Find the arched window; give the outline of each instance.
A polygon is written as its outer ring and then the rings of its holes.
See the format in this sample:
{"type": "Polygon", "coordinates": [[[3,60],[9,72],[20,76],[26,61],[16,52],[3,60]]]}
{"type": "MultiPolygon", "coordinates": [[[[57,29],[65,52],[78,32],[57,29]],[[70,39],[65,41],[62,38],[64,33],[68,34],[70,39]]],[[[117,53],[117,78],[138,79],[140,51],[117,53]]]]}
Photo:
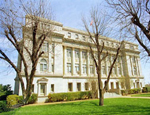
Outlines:
{"type": "Polygon", "coordinates": [[[40,64],[40,71],[48,70],[47,69],[47,63],[45,59],[41,59],[40,64]]]}

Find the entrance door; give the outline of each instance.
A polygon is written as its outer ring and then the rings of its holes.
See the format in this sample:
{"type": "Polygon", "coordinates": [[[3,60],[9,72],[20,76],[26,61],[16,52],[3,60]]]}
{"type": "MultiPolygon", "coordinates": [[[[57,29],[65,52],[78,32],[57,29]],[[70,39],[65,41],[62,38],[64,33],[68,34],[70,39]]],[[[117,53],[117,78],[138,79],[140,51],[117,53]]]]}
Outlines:
{"type": "Polygon", "coordinates": [[[45,91],[46,87],[45,89],[46,84],[44,83],[41,84],[40,94],[41,96],[45,96],[45,91]]]}

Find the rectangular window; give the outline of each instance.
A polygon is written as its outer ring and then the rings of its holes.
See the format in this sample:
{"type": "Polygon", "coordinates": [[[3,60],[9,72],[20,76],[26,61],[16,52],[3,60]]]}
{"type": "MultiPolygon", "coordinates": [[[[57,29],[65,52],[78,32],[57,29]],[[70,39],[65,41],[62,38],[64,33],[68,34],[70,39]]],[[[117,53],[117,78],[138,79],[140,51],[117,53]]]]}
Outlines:
{"type": "Polygon", "coordinates": [[[85,59],[87,58],[87,54],[84,50],[82,53],[82,58],[85,59]]]}
{"type": "Polygon", "coordinates": [[[118,74],[121,75],[121,69],[122,68],[118,67],[118,74]]]}
{"type": "Polygon", "coordinates": [[[70,58],[71,58],[71,49],[67,49],[67,57],[70,58]]]}
{"type": "Polygon", "coordinates": [[[67,63],[67,73],[71,73],[71,64],[69,63],[67,63]]]}
{"type": "Polygon", "coordinates": [[[102,66],[102,74],[106,74],[106,71],[105,66],[102,66]]]}
{"type": "Polygon", "coordinates": [[[75,71],[78,75],[79,73],[79,64],[75,64],[75,71]]]}
{"type": "Polygon", "coordinates": [[[71,38],[71,34],[72,33],[68,32],[68,38],[71,38]]]}
{"type": "Polygon", "coordinates": [[[48,52],[49,44],[46,42],[45,41],[42,45],[41,50],[45,52],[48,52]]]}
{"type": "Polygon", "coordinates": [[[86,41],[86,37],[84,36],[82,36],[82,40],[85,41],[86,41]]]}
{"type": "Polygon", "coordinates": [[[134,67],[134,75],[137,75],[137,69],[138,68],[134,67]]]}
{"type": "Polygon", "coordinates": [[[111,89],[114,89],[114,85],[112,81],[111,84],[111,89]]]}
{"type": "Polygon", "coordinates": [[[121,88],[124,88],[124,82],[121,82],[121,88]]]}
{"type": "Polygon", "coordinates": [[[78,39],[79,38],[78,34],[75,34],[76,39],[78,39]]]}
{"type": "Polygon", "coordinates": [[[79,50],[76,49],[75,52],[75,58],[79,59],[79,50]]]}
{"type": "Polygon", "coordinates": [[[73,84],[72,83],[68,83],[68,91],[73,91],[73,84]]]}
{"type": "Polygon", "coordinates": [[[87,69],[86,64],[83,64],[83,74],[86,74],[87,73],[87,69]]]}
{"type": "Polygon", "coordinates": [[[54,71],[54,64],[51,64],[51,67],[53,73],[54,71]]]}
{"type": "Polygon", "coordinates": [[[51,84],[51,91],[54,92],[54,84],[51,84]]]}
{"type": "Polygon", "coordinates": [[[81,83],[77,83],[77,91],[81,91],[81,83]]]}
{"type": "Polygon", "coordinates": [[[32,84],[32,92],[34,92],[34,84],[32,84]]]}
{"type": "Polygon", "coordinates": [[[85,90],[89,90],[89,83],[85,83],[85,90]]]}
{"type": "Polygon", "coordinates": [[[55,45],[53,43],[52,45],[52,53],[54,54],[55,49],[55,45]]]}
{"type": "Polygon", "coordinates": [[[94,66],[92,65],[90,65],[90,74],[94,74],[94,66]]]}
{"type": "Polygon", "coordinates": [[[116,89],[119,89],[119,82],[116,82],[116,89]]]}
{"type": "Polygon", "coordinates": [[[135,83],[133,83],[133,87],[135,88],[135,83]]]}
{"type": "Polygon", "coordinates": [[[132,62],[135,63],[136,62],[136,58],[134,57],[132,57],[132,62]]]}

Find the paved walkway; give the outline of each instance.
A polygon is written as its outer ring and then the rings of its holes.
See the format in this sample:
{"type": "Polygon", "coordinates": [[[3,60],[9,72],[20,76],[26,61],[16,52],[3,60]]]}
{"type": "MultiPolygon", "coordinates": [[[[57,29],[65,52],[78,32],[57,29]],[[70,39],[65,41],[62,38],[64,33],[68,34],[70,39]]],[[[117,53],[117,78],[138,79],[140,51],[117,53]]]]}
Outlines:
{"type": "MultiPolygon", "coordinates": [[[[88,99],[86,100],[81,100],[71,101],[67,101],[63,102],[65,101],[60,102],[56,102],[42,103],[38,103],[26,105],[25,105],[21,107],[29,106],[33,106],[44,105],[57,104],[69,103],[76,102],[80,102],[92,100],[98,100],[96,99],[88,99]]],[[[115,97],[111,97],[114,98],[141,98],[150,99],[150,97],[131,97],[131,95],[126,95],[128,96],[115,97]]]]}

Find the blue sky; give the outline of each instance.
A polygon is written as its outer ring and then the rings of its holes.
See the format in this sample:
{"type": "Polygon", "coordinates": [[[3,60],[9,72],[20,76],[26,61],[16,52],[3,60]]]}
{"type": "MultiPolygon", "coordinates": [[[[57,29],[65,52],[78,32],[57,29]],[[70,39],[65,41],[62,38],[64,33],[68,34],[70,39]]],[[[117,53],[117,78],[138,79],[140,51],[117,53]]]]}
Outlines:
{"type": "MultiPolygon", "coordinates": [[[[52,9],[53,10],[54,20],[61,22],[64,26],[66,26],[78,29],[83,29],[82,24],[82,23],[81,19],[82,15],[88,16],[89,15],[89,11],[91,8],[93,6],[97,4],[102,4],[98,6],[101,6],[103,9],[102,5],[106,5],[105,4],[103,0],[50,0],[52,9]]],[[[16,76],[14,71],[9,66],[9,70],[7,64],[3,62],[0,62],[0,84],[11,84],[12,87],[14,87],[14,80],[15,76],[16,76]],[[7,71],[8,70],[10,71],[7,71]]],[[[145,61],[145,59],[142,59],[141,61],[142,71],[145,78],[145,82],[148,83],[150,83],[150,74],[149,67],[150,69],[150,64],[145,61]]],[[[13,52],[15,63],[17,59],[17,56],[13,52]]],[[[109,12],[106,7],[104,7],[104,11],[108,11],[109,12]]],[[[3,45],[4,44],[0,44],[1,45],[3,45]]]]}

